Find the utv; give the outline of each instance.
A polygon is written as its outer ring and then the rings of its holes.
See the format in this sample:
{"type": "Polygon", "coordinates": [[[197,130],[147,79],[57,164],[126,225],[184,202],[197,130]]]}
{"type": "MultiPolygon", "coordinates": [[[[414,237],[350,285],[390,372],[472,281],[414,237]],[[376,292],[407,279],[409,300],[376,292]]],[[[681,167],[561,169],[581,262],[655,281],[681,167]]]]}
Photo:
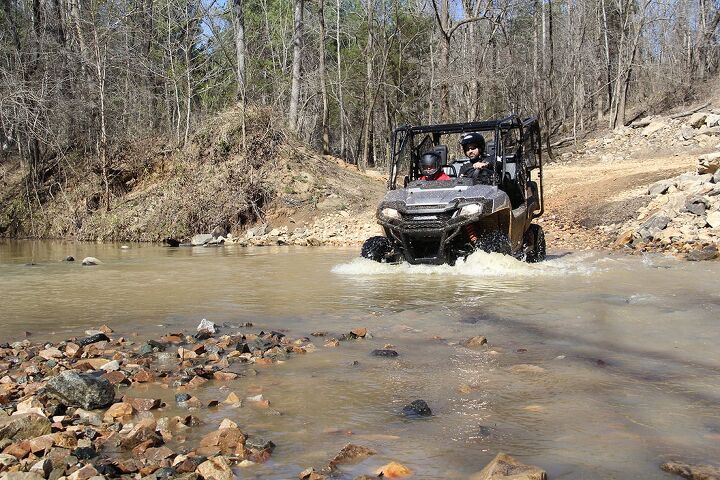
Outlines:
{"type": "Polygon", "coordinates": [[[391,134],[392,152],[388,190],[377,211],[378,223],[384,228],[384,236],[371,237],[363,244],[361,256],[380,262],[407,262],[411,264],[455,264],[458,258],[465,258],[478,249],[511,255],[529,262],[540,262],[546,257],[546,245],[542,228],[531,221],[543,214],[542,168],[539,124],[535,117],[522,119],[515,114],[501,120],[441,125],[399,127],[391,134]],[[457,142],[457,136],[470,132],[483,136],[485,146],[481,159],[489,164],[489,174],[481,179],[460,176],[461,168],[471,160],[457,157],[449,152],[447,144],[457,142]],[[429,152],[440,159],[440,180],[424,180],[418,161],[429,152]],[[403,173],[402,188],[397,188],[398,177],[403,173]],[[537,180],[532,179],[531,172],[537,168],[537,180]]]}

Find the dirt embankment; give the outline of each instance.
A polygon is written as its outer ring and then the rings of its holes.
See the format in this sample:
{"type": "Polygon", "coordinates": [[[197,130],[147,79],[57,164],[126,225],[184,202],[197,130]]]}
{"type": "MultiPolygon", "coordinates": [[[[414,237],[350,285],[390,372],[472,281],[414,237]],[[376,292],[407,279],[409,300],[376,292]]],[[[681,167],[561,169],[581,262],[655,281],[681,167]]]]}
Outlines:
{"type": "Polygon", "coordinates": [[[240,111],[231,109],[208,120],[181,150],[158,141],[140,142],[113,150],[107,170],[85,159],[65,158],[42,172],[34,187],[26,185],[24,179],[27,168],[11,158],[0,162],[0,235],[8,237],[67,238],[108,241],[158,241],[167,237],[186,239],[197,233],[209,232],[217,227],[242,238],[247,227],[257,224],[264,225],[285,243],[308,244],[358,241],[372,231],[375,206],[384,189],[384,182],[376,176],[361,174],[355,168],[333,158],[319,156],[285,131],[283,122],[268,109],[255,109],[248,112],[244,147],[240,111]]]}
{"type": "Polygon", "coordinates": [[[561,153],[556,161],[550,163],[545,170],[546,215],[540,220],[547,232],[549,247],[577,249],[618,249],[631,252],[660,251],[682,255],[706,248],[716,248],[720,239],[718,233],[706,219],[716,203],[712,198],[719,192],[710,176],[698,177],[698,158],[720,149],[720,109],[706,103],[697,114],[678,116],[680,111],[641,120],[632,126],[605,133],[561,153]],[[661,229],[648,233],[646,222],[658,208],[656,196],[684,188],[684,184],[697,182],[708,184],[703,189],[688,189],[681,200],[676,198],[664,215],[671,217],[661,229]],[[654,235],[673,222],[683,232],[665,240],[654,235]],[[671,179],[664,191],[653,185],[671,179]],[[703,207],[693,207],[692,203],[701,203],[703,207]]]}

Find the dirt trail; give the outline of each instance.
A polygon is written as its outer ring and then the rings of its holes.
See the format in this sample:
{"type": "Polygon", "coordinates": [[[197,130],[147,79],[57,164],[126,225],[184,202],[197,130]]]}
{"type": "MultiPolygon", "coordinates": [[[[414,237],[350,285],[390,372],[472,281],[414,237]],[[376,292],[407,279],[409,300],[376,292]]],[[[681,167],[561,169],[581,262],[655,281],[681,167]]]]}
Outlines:
{"type": "Polygon", "coordinates": [[[621,224],[637,216],[637,210],[648,203],[647,187],[653,183],[694,169],[698,156],[692,153],[674,154],[646,152],[642,155],[609,162],[601,156],[585,156],[578,160],[571,159],[549,164],[544,168],[545,186],[544,196],[546,204],[545,214],[540,221],[546,231],[549,249],[585,249],[612,248],[617,235],[608,226],[621,224]]]}

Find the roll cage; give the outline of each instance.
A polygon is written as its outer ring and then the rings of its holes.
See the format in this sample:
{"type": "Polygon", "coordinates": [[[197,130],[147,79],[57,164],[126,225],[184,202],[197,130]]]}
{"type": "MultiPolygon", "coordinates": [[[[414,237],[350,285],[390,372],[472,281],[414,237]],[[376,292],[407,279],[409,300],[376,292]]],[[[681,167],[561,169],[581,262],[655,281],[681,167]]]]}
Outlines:
{"type": "MultiPolygon", "coordinates": [[[[542,181],[542,166],[540,132],[539,123],[536,117],[521,118],[514,114],[502,119],[489,121],[419,126],[400,126],[393,131],[391,139],[391,157],[388,185],[389,190],[396,190],[398,177],[404,170],[403,187],[420,176],[417,166],[417,161],[420,156],[430,150],[442,148],[447,152],[447,147],[440,144],[440,140],[443,135],[471,132],[490,133],[493,139],[492,143],[488,142],[490,161],[501,167],[501,179],[505,179],[508,172],[508,161],[515,163],[521,162],[528,176],[532,170],[538,169],[540,210],[532,216],[537,217],[543,213],[544,207],[542,181]]],[[[498,178],[494,178],[492,184],[497,186],[498,178]]]]}

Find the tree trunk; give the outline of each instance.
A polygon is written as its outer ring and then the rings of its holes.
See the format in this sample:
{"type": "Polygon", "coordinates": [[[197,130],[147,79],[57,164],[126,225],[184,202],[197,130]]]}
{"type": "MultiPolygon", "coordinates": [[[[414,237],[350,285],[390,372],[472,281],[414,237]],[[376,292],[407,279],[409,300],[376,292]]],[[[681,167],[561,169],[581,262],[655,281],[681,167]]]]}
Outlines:
{"type": "Polygon", "coordinates": [[[241,106],[241,113],[242,147],[245,148],[246,144],[246,107],[247,103],[246,96],[246,72],[245,49],[245,32],[244,17],[243,0],[233,0],[233,24],[235,33],[236,63],[237,88],[236,97],[241,106]]]}
{"type": "Polygon", "coordinates": [[[342,69],[341,56],[341,40],[340,36],[341,30],[341,26],[340,22],[341,16],[341,7],[340,0],[336,0],[336,37],[337,59],[338,91],[339,122],[340,134],[340,156],[344,158],[346,154],[346,148],[345,129],[344,125],[345,119],[345,115],[343,93],[342,69]]]}
{"type": "Polygon", "coordinates": [[[319,69],[321,93],[323,106],[321,122],[322,136],[322,150],[323,154],[330,154],[329,124],[328,126],[329,115],[328,96],[326,82],[325,59],[325,35],[324,0],[318,0],[318,19],[320,28],[319,49],[319,69]]]}
{"type": "Polygon", "coordinates": [[[293,58],[292,75],[291,94],[289,112],[289,127],[293,132],[298,132],[298,112],[301,84],[301,62],[303,27],[304,0],[295,0],[294,26],[293,45],[293,58]]]}
{"type": "Polygon", "coordinates": [[[365,112],[362,135],[363,139],[363,146],[361,160],[358,164],[359,169],[364,171],[368,163],[371,153],[373,131],[373,112],[372,91],[374,84],[373,64],[374,56],[373,34],[374,14],[374,0],[367,0],[367,28],[366,65],[365,112]]]}

